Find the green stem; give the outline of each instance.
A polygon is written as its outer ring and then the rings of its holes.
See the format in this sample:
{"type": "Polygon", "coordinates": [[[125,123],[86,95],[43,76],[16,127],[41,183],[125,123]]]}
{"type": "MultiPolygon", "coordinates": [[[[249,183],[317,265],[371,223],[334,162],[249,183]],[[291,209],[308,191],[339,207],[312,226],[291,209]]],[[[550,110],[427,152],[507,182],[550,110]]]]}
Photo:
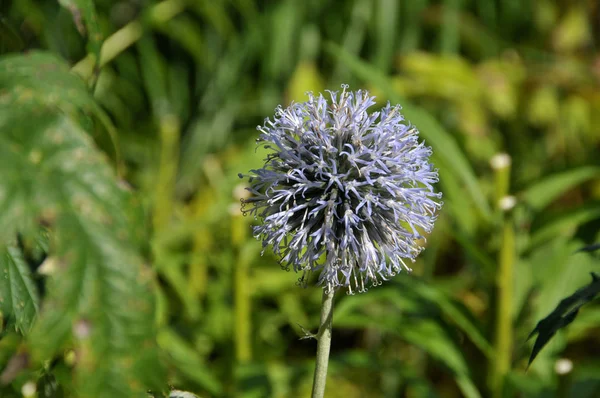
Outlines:
{"type": "Polygon", "coordinates": [[[499,253],[496,280],[497,296],[495,342],[491,366],[491,389],[493,398],[503,397],[504,381],[511,368],[513,345],[513,291],[515,255],[516,251],[514,223],[512,213],[512,205],[509,200],[511,163],[510,157],[505,154],[498,154],[492,160],[491,164],[495,172],[496,204],[501,222],[501,245],[499,253]]]}
{"type": "Polygon", "coordinates": [[[320,324],[317,336],[317,350],[313,386],[311,398],[323,398],[324,396],[326,381],[331,342],[332,326],[333,306],[334,292],[332,288],[329,292],[323,288],[322,306],[320,320],[320,324]]]}
{"type": "Polygon", "coordinates": [[[498,298],[497,311],[496,333],[493,380],[493,396],[497,398],[502,397],[504,380],[511,367],[513,344],[513,316],[512,311],[514,260],[515,246],[514,228],[509,215],[504,221],[502,236],[502,247],[499,260],[500,266],[497,277],[498,298]]]}
{"type": "MultiPolygon", "coordinates": [[[[235,319],[235,343],[236,361],[238,365],[246,364],[252,360],[252,338],[251,331],[252,327],[251,314],[251,308],[252,300],[250,286],[248,282],[250,279],[250,261],[255,258],[257,246],[251,241],[247,241],[245,245],[240,249],[238,256],[237,266],[235,267],[234,278],[235,287],[234,294],[235,305],[234,309],[235,319]]],[[[241,216],[234,216],[240,221],[241,216]]]]}
{"type": "MultiPolygon", "coordinates": [[[[570,391],[572,383],[572,374],[571,369],[566,370],[558,368],[560,361],[566,361],[570,362],[570,360],[562,358],[558,360],[555,365],[555,370],[558,375],[558,384],[556,398],[567,398],[571,396],[570,391]]],[[[572,363],[569,364],[572,366],[572,363]]]]}

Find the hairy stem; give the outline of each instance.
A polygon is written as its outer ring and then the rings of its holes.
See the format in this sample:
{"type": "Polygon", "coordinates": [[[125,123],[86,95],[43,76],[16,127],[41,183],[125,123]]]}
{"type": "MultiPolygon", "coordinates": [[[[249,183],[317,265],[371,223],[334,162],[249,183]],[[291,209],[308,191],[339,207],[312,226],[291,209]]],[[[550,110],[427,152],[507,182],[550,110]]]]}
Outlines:
{"type": "Polygon", "coordinates": [[[331,341],[332,327],[333,305],[334,293],[333,289],[323,289],[322,306],[320,320],[320,324],[317,336],[317,350],[313,386],[311,398],[323,398],[324,396],[326,381],[331,341]]]}

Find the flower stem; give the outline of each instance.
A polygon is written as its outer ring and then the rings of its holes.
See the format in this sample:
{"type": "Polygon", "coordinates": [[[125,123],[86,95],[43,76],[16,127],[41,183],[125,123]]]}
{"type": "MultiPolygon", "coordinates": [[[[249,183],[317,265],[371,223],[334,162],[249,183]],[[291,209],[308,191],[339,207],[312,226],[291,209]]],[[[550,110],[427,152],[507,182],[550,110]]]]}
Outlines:
{"type": "Polygon", "coordinates": [[[320,324],[317,336],[317,351],[313,385],[311,398],[323,398],[324,396],[326,381],[331,342],[332,326],[333,307],[334,289],[323,289],[322,306],[320,320],[320,324]]]}

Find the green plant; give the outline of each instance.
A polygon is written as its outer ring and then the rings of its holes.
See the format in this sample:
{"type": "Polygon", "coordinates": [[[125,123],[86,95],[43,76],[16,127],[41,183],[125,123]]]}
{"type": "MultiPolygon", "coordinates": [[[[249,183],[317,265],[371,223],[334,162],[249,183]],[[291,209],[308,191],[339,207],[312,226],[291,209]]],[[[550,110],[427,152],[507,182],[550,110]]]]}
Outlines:
{"type": "Polygon", "coordinates": [[[382,102],[402,103],[404,116],[416,125],[434,154],[432,160],[439,172],[445,207],[411,276],[401,275],[366,295],[336,297],[335,329],[328,374],[331,397],[468,396],[596,396],[598,389],[597,327],[600,311],[595,301],[582,306],[570,326],[557,332],[527,369],[531,348],[524,343],[537,322],[549,314],[562,299],[589,282],[589,272],[598,272],[593,253],[578,253],[575,267],[572,252],[597,240],[599,209],[598,118],[600,114],[594,5],[565,2],[342,0],[262,2],[251,0],[94,1],[87,1],[21,0],[0,3],[1,84],[0,89],[0,235],[3,268],[10,276],[0,282],[2,320],[0,344],[0,396],[20,396],[37,386],[37,395],[69,396],[123,386],[127,391],[143,384],[159,395],[170,386],[206,397],[306,396],[310,393],[315,342],[297,339],[319,326],[320,294],[312,289],[290,288],[290,276],[276,268],[276,260],[251,237],[251,221],[239,213],[239,199],[246,194],[237,174],[256,166],[267,154],[255,145],[256,125],[278,105],[306,99],[304,93],[339,87],[341,82],[369,90],[382,102]],[[146,325],[143,330],[116,329],[124,339],[113,341],[108,330],[94,347],[84,337],[108,320],[118,325],[146,325]],[[133,352],[135,362],[158,363],[141,375],[122,360],[133,352]],[[554,372],[555,362],[566,357],[575,365],[567,377],[554,372]],[[500,171],[489,165],[497,154],[509,154],[511,166],[500,171]],[[129,311],[128,298],[146,302],[148,312],[129,311]],[[159,349],[132,351],[144,335],[159,349]],[[106,357],[107,362],[78,362],[78,351],[93,359],[106,357]],[[101,384],[95,376],[114,374],[114,384],[101,384]],[[58,129],[66,140],[46,140],[58,129]],[[76,282],[89,281],[76,297],[76,282]],[[65,269],[88,270],[88,274],[69,273],[65,269]],[[46,311],[50,304],[67,312],[46,311]],[[107,303],[110,312],[94,311],[107,303]],[[141,360],[142,352],[158,359],[141,360]],[[13,300],[7,288],[23,300],[13,300]],[[498,204],[514,203],[510,210],[498,204]]]}

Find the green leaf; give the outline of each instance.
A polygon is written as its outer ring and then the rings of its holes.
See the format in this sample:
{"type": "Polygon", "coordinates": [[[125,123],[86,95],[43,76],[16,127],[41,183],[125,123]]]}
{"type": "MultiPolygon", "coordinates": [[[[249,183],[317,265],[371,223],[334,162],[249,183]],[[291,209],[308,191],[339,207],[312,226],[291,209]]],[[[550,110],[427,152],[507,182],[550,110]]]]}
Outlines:
{"type": "Polygon", "coordinates": [[[75,369],[79,394],[83,396],[106,397],[119,397],[138,396],[148,387],[160,388],[160,378],[153,320],[154,302],[148,288],[150,276],[143,268],[141,259],[125,237],[125,231],[112,232],[111,225],[81,216],[80,210],[62,214],[57,225],[57,241],[56,254],[60,260],[62,269],[52,279],[40,319],[31,335],[30,344],[36,357],[47,358],[60,353],[62,348],[73,346],[78,354],[78,362],[75,369]]]}
{"type": "Polygon", "coordinates": [[[536,340],[528,362],[528,366],[531,364],[541,350],[556,333],[559,330],[570,324],[576,317],[580,308],[595,299],[600,292],[600,279],[597,274],[592,273],[592,282],[588,285],[579,289],[574,293],[561,301],[555,309],[546,317],[540,321],[538,323],[527,339],[529,339],[537,334],[536,340]]]}
{"type": "Polygon", "coordinates": [[[14,320],[16,328],[22,333],[27,333],[36,317],[39,310],[39,302],[38,293],[31,276],[29,268],[20,249],[15,246],[9,246],[4,249],[0,249],[0,310],[5,320],[14,320]]]}
{"type": "MultiPolygon", "coordinates": [[[[481,396],[470,376],[469,368],[463,355],[456,343],[452,340],[442,322],[431,316],[432,308],[429,298],[425,300],[402,289],[378,288],[365,295],[351,297],[341,301],[335,309],[335,324],[339,327],[371,327],[376,329],[393,333],[424,350],[432,357],[444,364],[454,375],[455,380],[465,397],[474,398],[481,396]]],[[[483,352],[487,351],[485,340],[476,339],[479,344],[483,341],[483,352]]],[[[449,310],[446,306],[447,315],[457,314],[457,311],[449,310]]],[[[464,327],[464,321],[460,319],[457,323],[464,327]]],[[[435,293],[429,292],[425,294],[435,296],[435,293]]]]}
{"type": "Polygon", "coordinates": [[[8,55],[2,58],[0,66],[0,102],[4,105],[12,104],[16,105],[35,104],[58,108],[74,116],[80,111],[88,111],[96,106],[91,95],[87,91],[84,81],[70,73],[69,66],[59,58],[49,53],[37,51],[33,51],[24,55],[18,54],[8,55]]]}
{"type": "MultiPolygon", "coordinates": [[[[29,335],[28,342],[34,360],[40,362],[62,354],[67,347],[75,350],[77,360],[73,368],[75,387],[79,397],[143,397],[147,388],[161,388],[163,381],[159,363],[154,324],[154,300],[150,290],[151,274],[144,268],[134,226],[130,224],[131,205],[130,196],[118,183],[104,155],[99,152],[77,117],[78,108],[69,112],[35,99],[40,93],[33,91],[25,98],[14,94],[16,86],[24,80],[33,81],[38,69],[31,67],[12,68],[16,64],[27,65],[26,56],[0,62],[0,80],[5,86],[4,106],[0,108],[0,213],[1,243],[16,232],[31,236],[40,220],[47,224],[52,235],[49,254],[56,260],[56,271],[49,277],[47,295],[38,319],[29,335]]],[[[86,88],[75,74],[56,72],[58,79],[71,88],[67,95],[77,98],[85,98],[86,88]]],[[[65,71],[67,67],[55,58],[50,65],[55,70],[65,71]]],[[[44,54],[36,54],[33,58],[52,59],[44,54]]],[[[63,90],[56,90],[54,96],[61,97],[63,90]]]]}
{"type": "Polygon", "coordinates": [[[99,61],[102,42],[102,36],[93,0],[59,0],[59,4],[69,10],[73,17],[74,22],[79,33],[83,35],[87,35],[88,41],[88,52],[92,53],[95,57],[95,64],[97,65],[99,61]]]}
{"type": "Polygon", "coordinates": [[[454,303],[452,299],[442,292],[434,287],[420,281],[415,278],[410,278],[406,277],[399,280],[402,289],[407,289],[412,290],[421,298],[435,303],[446,316],[463,331],[480,350],[488,357],[493,356],[493,349],[491,345],[484,336],[479,328],[464,312],[459,306],[454,303]]]}
{"type": "Polygon", "coordinates": [[[118,163],[120,156],[117,135],[114,127],[110,119],[104,111],[95,101],[93,97],[87,90],[87,86],[82,79],[70,72],[69,66],[61,59],[52,54],[39,51],[32,51],[26,54],[6,55],[0,62],[0,106],[11,104],[21,107],[26,106],[57,108],[74,118],[84,125],[88,132],[93,131],[93,118],[97,119],[106,130],[115,149],[115,155],[118,163]]]}
{"type": "Polygon", "coordinates": [[[438,321],[422,319],[413,323],[409,326],[397,331],[399,335],[411,343],[420,347],[433,357],[437,359],[448,366],[455,374],[456,381],[464,396],[471,398],[480,397],[480,394],[468,375],[469,371],[465,360],[460,350],[448,337],[438,321]]]}
{"type": "Polygon", "coordinates": [[[140,67],[147,93],[149,97],[152,110],[155,116],[159,120],[171,112],[170,107],[170,102],[168,96],[166,66],[164,60],[161,58],[155,42],[152,37],[148,35],[141,38],[138,43],[138,47],[140,54],[140,59],[141,63],[140,67]]]}
{"type": "Polygon", "coordinates": [[[191,346],[172,330],[164,328],[159,335],[159,343],[164,350],[169,353],[170,361],[183,375],[197,383],[204,389],[213,395],[221,395],[223,388],[217,378],[201,357],[192,346],[191,346]]]}
{"type": "Polygon", "coordinates": [[[588,180],[600,176],[600,167],[586,166],[552,175],[544,178],[521,192],[520,196],[525,203],[535,210],[539,211],[543,209],[569,190],[588,180]]]}
{"type": "Polygon", "coordinates": [[[600,206],[598,202],[592,201],[573,209],[569,209],[552,215],[540,226],[534,228],[531,234],[531,238],[529,243],[529,247],[534,247],[557,236],[564,235],[571,235],[580,225],[600,218],[600,206]]]}
{"type": "Polygon", "coordinates": [[[397,24],[397,19],[398,11],[401,7],[401,2],[397,0],[382,0],[374,18],[376,22],[374,28],[377,35],[376,46],[375,62],[379,69],[387,71],[392,64],[395,52],[395,45],[400,35],[400,31],[403,26],[397,24]]]}

